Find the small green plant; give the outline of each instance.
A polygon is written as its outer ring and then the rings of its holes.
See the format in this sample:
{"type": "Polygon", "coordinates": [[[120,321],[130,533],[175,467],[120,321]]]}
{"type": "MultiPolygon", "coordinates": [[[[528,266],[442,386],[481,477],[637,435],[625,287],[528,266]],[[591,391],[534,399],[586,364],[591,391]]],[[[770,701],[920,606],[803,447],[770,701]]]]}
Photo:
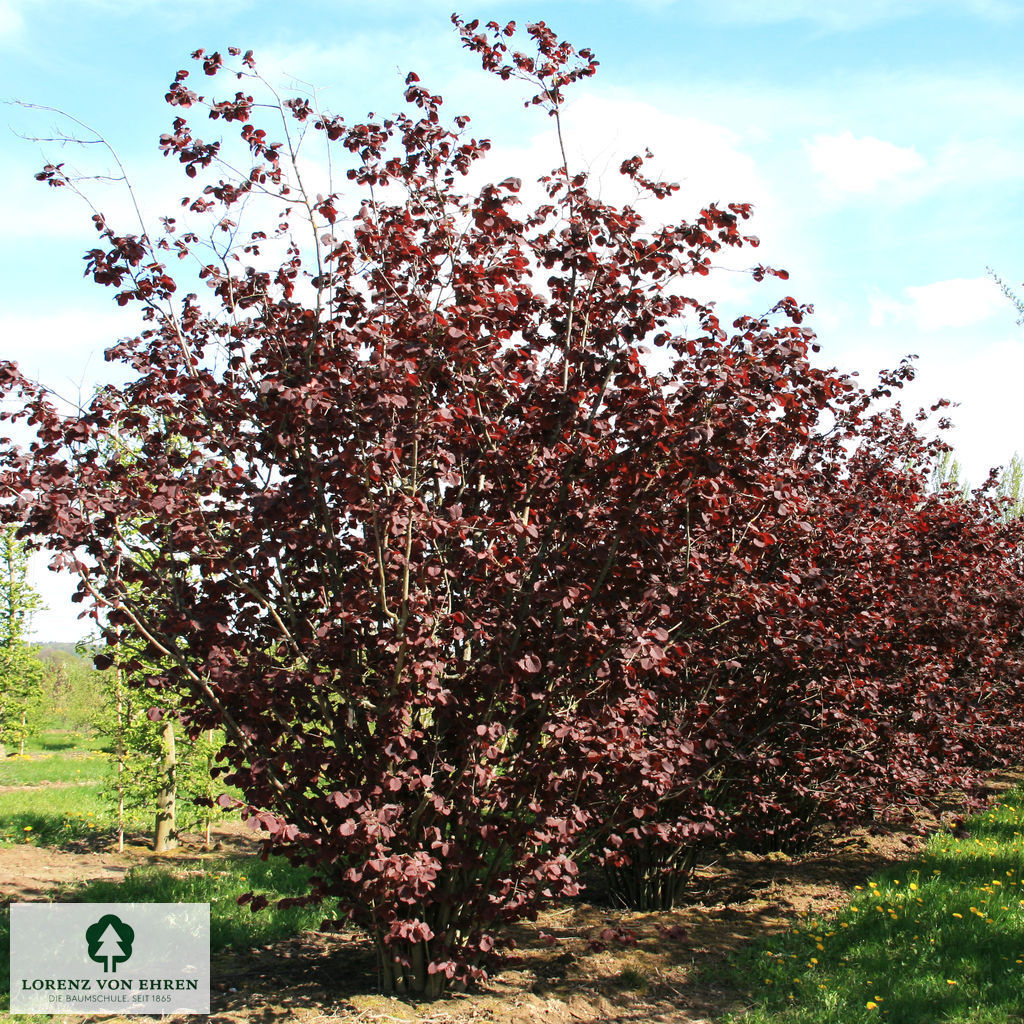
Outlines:
{"type": "Polygon", "coordinates": [[[634,968],[625,968],[618,975],[615,982],[618,987],[624,989],[638,991],[643,991],[647,989],[648,985],[648,979],[644,973],[634,968]]]}
{"type": "Polygon", "coordinates": [[[145,866],[134,868],[119,882],[95,881],[74,890],[74,900],[81,902],[208,902],[211,906],[211,950],[242,949],[275,941],[319,926],[325,916],[321,907],[280,909],[275,902],[283,898],[299,896],[308,892],[308,871],[293,867],[281,858],[273,858],[265,862],[254,858],[213,860],[182,870],[145,866]],[[265,895],[269,905],[257,914],[247,906],[237,904],[238,897],[248,892],[265,895]]]}

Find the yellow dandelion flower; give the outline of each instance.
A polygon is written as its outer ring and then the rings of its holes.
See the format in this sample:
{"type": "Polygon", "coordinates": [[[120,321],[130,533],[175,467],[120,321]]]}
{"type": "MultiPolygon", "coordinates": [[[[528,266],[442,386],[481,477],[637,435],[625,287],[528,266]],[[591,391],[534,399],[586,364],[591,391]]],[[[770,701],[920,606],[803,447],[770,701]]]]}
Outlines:
{"type": "Polygon", "coordinates": [[[916,882],[913,882],[909,883],[909,888],[914,891],[917,891],[919,887],[917,883],[916,882]]]}
{"type": "Polygon", "coordinates": [[[866,1003],[866,1008],[870,1010],[877,1009],[877,1003],[869,999],[866,1003]]]}
{"type": "Polygon", "coordinates": [[[953,912],[951,916],[961,919],[963,915],[957,912],[953,912]]]}
{"type": "Polygon", "coordinates": [[[819,962],[817,958],[812,957],[811,959],[810,957],[810,964],[815,965],[819,962]]]}
{"type": "Polygon", "coordinates": [[[28,832],[33,831],[33,826],[29,825],[24,827],[23,831],[28,832]]]}
{"type": "Polygon", "coordinates": [[[952,986],[954,986],[958,984],[955,980],[947,979],[947,985],[952,986]]]}

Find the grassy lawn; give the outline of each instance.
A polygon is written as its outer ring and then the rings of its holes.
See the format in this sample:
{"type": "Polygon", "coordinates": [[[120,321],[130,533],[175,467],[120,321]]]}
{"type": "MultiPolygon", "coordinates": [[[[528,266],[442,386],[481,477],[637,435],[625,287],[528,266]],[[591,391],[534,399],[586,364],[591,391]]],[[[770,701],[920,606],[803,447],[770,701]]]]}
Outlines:
{"type": "Polygon", "coordinates": [[[1024,789],[1009,792],[997,806],[969,820],[962,839],[944,833],[933,836],[919,859],[876,876],[852,894],[851,904],[832,919],[809,919],[786,935],[743,955],[735,962],[731,983],[751,991],[752,1008],[735,1024],[850,1024],[886,1020],[900,1024],[1008,1024],[1024,1016],[1024,789]]]}
{"type": "Polygon", "coordinates": [[[100,752],[73,750],[56,752],[38,752],[10,756],[0,762],[0,786],[33,785],[49,782],[97,782],[101,779],[106,762],[105,755],[100,752]]]}
{"type": "MultiPolygon", "coordinates": [[[[109,793],[106,801],[100,795],[105,775],[110,771],[108,756],[100,749],[101,741],[95,735],[51,728],[34,737],[26,754],[9,756],[0,761],[0,787],[35,787],[21,792],[0,792],[0,843],[32,841],[45,845],[54,845],[115,829],[115,819],[109,793]]],[[[127,828],[144,830],[151,827],[152,811],[128,808],[127,828]]],[[[183,805],[178,808],[188,827],[187,808],[183,805]]],[[[218,813],[215,820],[223,820],[231,816],[218,813]]]]}
{"type": "Polygon", "coordinates": [[[26,753],[39,753],[77,751],[100,751],[108,740],[93,732],[56,727],[43,728],[39,733],[29,737],[26,742],[26,753]]]}
{"type": "Polygon", "coordinates": [[[299,896],[308,891],[308,870],[293,867],[281,858],[272,858],[265,862],[254,857],[211,860],[180,869],[148,866],[131,869],[121,882],[96,881],[75,889],[72,897],[76,902],[211,903],[211,951],[242,949],[273,942],[304,930],[317,929],[326,915],[322,907],[278,909],[274,901],[286,896],[299,896]],[[272,904],[255,914],[246,906],[239,906],[236,898],[249,891],[266,895],[272,904]]]}
{"type": "Polygon", "coordinates": [[[98,831],[114,829],[114,816],[107,803],[101,796],[101,784],[33,789],[0,793],[0,844],[31,842],[36,844],[58,846],[66,842],[90,837],[98,831]]]}

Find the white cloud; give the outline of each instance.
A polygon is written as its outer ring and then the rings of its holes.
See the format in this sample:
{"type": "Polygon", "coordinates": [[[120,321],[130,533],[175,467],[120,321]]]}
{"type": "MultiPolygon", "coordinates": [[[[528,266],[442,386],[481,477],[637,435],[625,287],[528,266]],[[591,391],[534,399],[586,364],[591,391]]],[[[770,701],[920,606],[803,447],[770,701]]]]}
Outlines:
{"type": "Polygon", "coordinates": [[[44,606],[32,618],[30,636],[36,642],[76,642],[95,632],[95,623],[90,619],[77,619],[85,606],[71,601],[78,579],[67,572],[56,572],[48,569],[49,553],[40,552],[32,555],[29,562],[29,584],[39,593],[44,606]]]}
{"type": "MultiPolygon", "coordinates": [[[[940,436],[953,447],[963,469],[965,481],[976,487],[983,482],[991,468],[1006,465],[1016,451],[1024,454],[1024,437],[1020,416],[1020,383],[1024,376],[1024,333],[988,328],[966,335],[962,331],[956,345],[945,350],[924,332],[918,333],[911,321],[885,329],[862,332],[855,323],[847,325],[850,343],[844,345],[839,367],[844,372],[858,371],[861,386],[872,386],[880,369],[896,367],[903,355],[916,354],[914,379],[892,395],[909,417],[919,408],[928,408],[942,397],[954,405],[935,414],[921,427],[928,437],[940,436]],[[937,420],[943,415],[953,422],[950,430],[938,431],[937,420]]],[[[835,361],[823,353],[819,358],[823,365],[835,361]]]]}
{"type": "Polygon", "coordinates": [[[816,135],[811,143],[805,143],[805,150],[813,168],[822,178],[826,187],[832,191],[864,193],[872,191],[884,182],[889,182],[922,169],[927,162],[913,147],[901,147],[889,142],[868,136],[857,138],[849,130],[837,135],[816,135]]]}
{"type": "MultiPolygon", "coordinates": [[[[919,364],[919,376],[910,389],[912,398],[922,404],[942,395],[959,404],[948,413],[955,427],[944,437],[954,447],[969,482],[975,485],[982,483],[991,468],[1007,464],[1015,452],[1024,452],[1024,440],[1020,420],[1020,382],[1024,377],[1024,340],[1005,337],[1001,340],[963,348],[958,358],[940,360],[923,354],[919,364]]],[[[907,401],[905,407],[910,408],[915,402],[907,401]]]]}
{"type": "Polygon", "coordinates": [[[774,0],[770,4],[760,0],[705,0],[700,6],[709,20],[760,24],[796,21],[807,21],[823,29],[833,31],[856,30],[876,23],[922,16],[934,16],[946,14],[975,16],[986,20],[1005,21],[1014,20],[1020,16],[1022,10],[1011,0],[859,0],[855,3],[845,0],[774,0]]]}
{"type": "Polygon", "coordinates": [[[68,308],[59,312],[35,313],[0,313],[1,358],[14,360],[29,379],[38,380],[54,390],[60,398],[73,403],[88,399],[97,381],[111,379],[111,366],[103,361],[103,352],[120,338],[136,334],[140,326],[137,311],[130,309],[120,311],[114,308],[99,309],[106,296],[100,295],[94,308],[68,308]]]}
{"type": "Polygon", "coordinates": [[[914,320],[922,330],[933,330],[949,327],[965,327],[986,319],[1007,305],[993,280],[986,277],[966,279],[960,278],[914,287],[907,287],[904,291],[912,304],[914,320]]]}
{"type": "MultiPolygon", "coordinates": [[[[622,91],[587,94],[567,104],[563,114],[569,168],[589,172],[589,189],[603,201],[617,205],[635,205],[652,231],[664,224],[695,220],[707,204],[752,203],[755,216],[742,227],[744,233],[772,239],[781,235],[779,204],[738,134],[710,121],[669,113],[622,91]],[[642,153],[649,144],[654,156],[643,165],[646,177],[678,183],[681,189],[665,201],[637,195],[636,186],[618,171],[623,160],[642,153]]],[[[724,250],[713,257],[713,266],[722,269],[706,278],[690,277],[681,283],[681,291],[695,298],[746,311],[765,302],[763,289],[745,271],[761,261],[783,266],[788,255],[780,256],[776,246],[768,257],[759,249],[724,250]]],[[[534,182],[561,162],[552,122],[540,122],[545,131],[535,134],[526,145],[518,147],[496,145],[468,183],[475,186],[510,175],[522,177],[524,185],[520,198],[527,209],[549,201],[534,182]]]]}
{"type": "MultiPolygon", "coordinates": [[[[179,18],[187,15],[204,13],[204,8],[208,8],[208,0],[182,0],[172,5],[163,0],[63,0],[63,7],[76,7],[81,10],[103,14],[133,15],[143,13],[169,18],[179,18]]],[[[42,8],[43,4],[36,0],[4,0],[0,8],[8,8],[21,22],[23,13],[32,12],[33,8],[42,8]]],[[[220,13],[244,10],[252,5],[253,0],[219,0],[220,13]]]]}
{"type": "Polygon", "coordinates": [[[24,22],[21,14],[16,5],[9,0],[0,3],[0,43],[6,42],[19,36],[23,30],[24,22]]]}
{"type": "Polygon", "coordinates": [[[981,323],[1002,310],[1012,316],[1012,310],[991,277],[958,278],[903,288],[901,300],[878,292],[869,298],[869,326],[879,328],[891,325],[908,324],[921,331],[929,332],[952,328],[962,328],[981,323]]]}

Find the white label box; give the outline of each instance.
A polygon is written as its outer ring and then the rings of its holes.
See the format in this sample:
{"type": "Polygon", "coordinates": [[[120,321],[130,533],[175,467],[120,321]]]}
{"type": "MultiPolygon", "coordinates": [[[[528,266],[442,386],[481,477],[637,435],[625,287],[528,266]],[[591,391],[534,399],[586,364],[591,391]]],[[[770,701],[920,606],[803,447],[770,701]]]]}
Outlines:
{"type": "Polygon", "coordinates": [[[12,1013],[84,1014],[97,1013],[144,1014],[188,1013],[209,1014],[210,975],[209,904],[157,903],[13,903],[10,908],[10,1009],[12,1013]]]}

